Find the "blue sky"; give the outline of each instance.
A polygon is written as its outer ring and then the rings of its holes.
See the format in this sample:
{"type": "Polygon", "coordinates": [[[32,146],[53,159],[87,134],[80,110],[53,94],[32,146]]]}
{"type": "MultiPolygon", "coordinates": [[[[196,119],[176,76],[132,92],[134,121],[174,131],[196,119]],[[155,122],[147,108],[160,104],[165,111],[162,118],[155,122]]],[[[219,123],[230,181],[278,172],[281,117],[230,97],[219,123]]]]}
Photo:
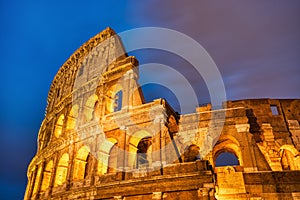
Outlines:
{"type": "MultiPolygon", "coordinates": [[[[159,0],[147,1],[42,1],[0,0],[0,25],[1,85],[0,144],[2,160],[0,166],[0,193],[1,199],[22,199],[26,184],[26,168],[36,150],[36,140],[39,127],[43,119],[48,91],[55,74],[67,58],[88,39],[109,26],[117,32],[144,26],[157,26],[169,28],[185,33],[199,42],[207,50],[218,66],[224,81],[228,99],[257,98],[267,97],[280,98],[299,98],[300,46],[300,2],[296,0],[278,1],[238,1],[230,0],[225,2],[199,1],[159,0]]],[[[141,63],[156,62],[170,65],[191,79],[199,96],[199,103],[209,102],[209,95],[201,77],[193,76],[193,72],[188,70],[188,63],[181,59],[167,52],[145,51],[131,53],[137,56],[141,63]]],[[[160,96],[168,98],[174,96],[168,92],[162,92],[157,85],[152,87],[145,87],[145,91],[151,91],[147,98],[156,98],[160,96]]],[[[156,76],[154,72],[146,76],[156,76]]],[[[172,105],[176,107],[175,100],[172,105]]]]}

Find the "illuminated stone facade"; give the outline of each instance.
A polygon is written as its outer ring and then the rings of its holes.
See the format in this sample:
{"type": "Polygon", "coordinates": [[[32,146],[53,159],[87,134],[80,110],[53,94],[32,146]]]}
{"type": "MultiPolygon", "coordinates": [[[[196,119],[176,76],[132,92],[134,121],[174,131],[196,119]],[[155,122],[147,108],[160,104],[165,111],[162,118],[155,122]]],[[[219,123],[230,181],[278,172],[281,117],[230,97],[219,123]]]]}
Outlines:
{"type": "Polygon", "coordinates": [[[38,149],[28,168],[28,182],[24,199],[115,199],[122,200],[143,199],[180,199],[184,200],[193,199],[300,199],[300,100],[286,100],[264,99],[229,101],[224,104],[224,109],[212,110],[210,104],[196,108],[195,113],[180,115],[162,98],[146,104],[138,84],[138,62],[134,57],[126,55],[120,40],[109,27],[97,35],[82,46],[70,57],[57,73],[50,88],[45,118],[41,126],[38,137],[38,149]],[[217,166],[217,159],[227,153],[237,158],[237,163],[224,166],[217,166]],[[220,137],[211,137],[216,141],[209,141],[207,136],[218,130],[222,131],[220,137]],[[96,78],[100,72],[101,78],[96,78]]]}

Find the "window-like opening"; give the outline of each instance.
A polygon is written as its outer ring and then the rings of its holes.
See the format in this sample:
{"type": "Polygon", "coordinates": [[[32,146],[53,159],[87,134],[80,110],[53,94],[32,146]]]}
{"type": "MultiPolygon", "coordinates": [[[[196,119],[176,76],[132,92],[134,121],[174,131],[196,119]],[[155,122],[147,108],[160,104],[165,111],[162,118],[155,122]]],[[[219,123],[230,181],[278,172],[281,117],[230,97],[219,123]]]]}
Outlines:
{"type": "Polygon", "coordinates": [[[109,155],[108,166],[107,173],[115,173],[117,168],[118,153],[118,149],[117,142],[111,149],[109,155]]]}
{"type": "Polygon", "coordinates": [[[139,143],[138,144],[137,149],[138,147],[137,154],[137,163],[136,161],[137,166],[135,167],[140,168],[149,166],[149,161],[151,152],[151,148],[150,147],[152,144],[152,139],[151,137],[147,137],[142,139],[141,139],[139,143]]]}
{"type": "Polygon", "coordinates": [[[117,92],[114,98],[114,112],[119,111],[122,109],[122,105],[123,93],[121,89],[119,92],[117,92]]]}
{"type": "Polygon", "coordinates": [[[41,187],[41,191],[43,191],[43,192],[47,190],[49,188],[50,182],[51,177],[53,168],[53,162],[52,160],[48,162],[44,170],[42,183],[41,187]]]}
{"type": "Polygon", "coordinates": [[[273,115],[279,115],[278,108],[276,105],[272,105],[270,106],[272,114],[273,115]]]}
{"type": "Polygon", "coordinates": [[[75,159],[73,171],[73,179],[76,180],[81,180],[85,178],[87,174],[86,173],[88,169],[87,170],[88,157],[90,153],[89,151],[90,151],[88,147],[84,146],[78,150],[78,151],[75,159]]]}
{"type": "Polygon", "coordinates": [[[62,185],[66,182],[68,169],[69,157],[70,156],[66,153],[64,154],[63,154],[58,163],[57,169],[56,170],[56,174],[54,182],[54,187],[56,187],[62,185]]]}
{"type": "Polygon", "coordinates": [[[237,156],[235,154],[228,152],[224,152],[220,154],[219,154],[216,159],[215,164],[216,167],[223,166],[234,166],[239,165],[239,162],[237,156]]]}
{"type": "Polygon", "coordinates": [[[199,151],[200,149],[197,145],[191,144],[193,145],[188,146],[185,151],[184,154],[184,162],[193,162],[197,160],[200,160],[200,155],[199,151]]]}
{"type": "Polygon", "coordinates": [[[55,127],[54,133],[55,137],[58,137],[56,138],[60,137],[60,136],[62,133],[64,121],[64,116],[62,113],[57,120],[55,127]]]}
{"type": "Polygon", "coordinates": [[[67,123],[66,128],[67,130],[71,130],[75,128],[76,126],[76,122],[78,115],[78,109],[79,109],[78,105],[74,105],[71,109],[67,118],[67,123]]]}
{"type": "Polygon", "coordinates": [[[82,121],[87,122],[88,122],[94,119],[94,113],[95,115],[94,111],[95,107],[97,104],[98,99],[97,95],[93,95],[89,97],[86,102],[84,108],[84,120],[82,121]]]}

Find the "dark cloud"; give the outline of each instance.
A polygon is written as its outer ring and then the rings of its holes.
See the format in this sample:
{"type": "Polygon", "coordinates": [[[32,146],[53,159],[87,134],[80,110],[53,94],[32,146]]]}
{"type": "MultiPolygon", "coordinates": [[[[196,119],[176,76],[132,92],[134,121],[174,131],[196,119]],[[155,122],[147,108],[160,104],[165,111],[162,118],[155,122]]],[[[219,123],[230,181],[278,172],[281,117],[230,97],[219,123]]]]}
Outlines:
{"type": "MultiPolygon", "coordinates": [[[[296,1],[246,1],[240,2],[231,0],[226,2],[200,1],[152,1],[148,4],[140,3],[139,7],[134,14],[142,17],[141,25],[161,26],[171,28],[182,32],[192,37],[205,47],[216,63],[223,76],[226,88],[228,99],[257,98],[267,97],[290,98],[300,98],[299,88],[300,82],[299,76],[300,70],[300,36],[300,16],[299,11],[300,3],[296,1]]],[[[165,57],[164,60],[169,59],[165,57]]]]}

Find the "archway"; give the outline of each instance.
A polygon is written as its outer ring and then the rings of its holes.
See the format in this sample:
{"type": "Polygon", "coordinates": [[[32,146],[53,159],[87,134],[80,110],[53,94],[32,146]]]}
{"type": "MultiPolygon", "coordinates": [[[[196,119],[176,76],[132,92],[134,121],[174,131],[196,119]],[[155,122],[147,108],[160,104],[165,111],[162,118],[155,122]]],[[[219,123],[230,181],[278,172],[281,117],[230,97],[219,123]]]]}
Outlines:
{"type": "Polygon", "coordinates": [[[77,104],[73,106],[70,111],[67,118],[67,123],[66,128],[67,130],[71,130],[75,128],[76,127],[76,123],[78,115],[78,106],[77,104]]]}
{"type": "Polygon", "coordinates": [[[64,120],[65,116],[64,118],[64,114],[61,114],[57,120],[55,125],[54,134],[56,138],[57,136],[57,138],[61,136],[63,128],[64,120]]]}
{"type": "Polygon", "coordinates": [[[106,104],[106,109],[105,113],[107,114],[115,112],[121,110],[123,105],[123,94],[122,87],[120,84],[116,84],[109,89],[106,94],[106,100],[105,98],[106,104]]]}
{"type": "Polygon", "coordinates": [[[107,173],[115,173],[117,170],[118,154],[118,145],[116,142],[111,148],[110,153],[109,151],[109,156],[107,169],[107,173]]]}
{"type": "Polygon", "coordinates": [[[89,147],[85,146],[82,146],[78,151],[76,155],[76,157],[74,161],[73,175],[73,179],[76,180],[81,180],[85,178],[87,171],[86,167],[89,154],[90,154],[90,150],[89,147]]]}
{"type": "Polygon", "coordinates": [[[59,160],[58,165],[56,170],[56,174],[54,182],[54,187],[56,187],[62,185],[66,182],[67,175],[69,162],[69,155],[66,153],[64,153],[59,160]]]}
{"type": "Polygon", "coordinates": [[[221,136],[214,148],[213,151],[213,162],[214,166],[216,164],[216,160],[219,155],[223,153],[226,153],[222,155],[221,156],[218,160],[218,163],[221,158],[223,160],[230,159],[230,162],[227,164],[233,163],[235,166],[238,162],[238,166],[239,165],[243,166],[243,162],[242,153],[240,148],[239,143],[235,138],[229,135],[225,135],[227,136],[221,136]],[[236,162],[234,157],[236,157],[238,161],[236,162]]]}
{"type": "Polygon", "coordinates": [[[144,137],[146,138],[141,139],[138,144],[137,147],[137,157],[136,168],[141,168],[148,167],[150,163],[151,159],[152,149],[152,138],[150,137],[144,137]]]}
{"type": "Polygon", "coordinates": [[[98,96],[94,94],[90,96],[87,100],[84,105],[83,114],[84,114],[84,118],[83,122],[88,122],[94,119],[95,112],[94,114],[95,109],[95,105],[97,105],[98,97],[98,96]]]}
{"type": "Polygon", "coordinates": [[[152,160],[151,162],[152,155],[151,157],[152,151],[152,138],[151,134],[147,131],[146,130],[143,130],[135,132],[130,138],[129,141],[128,164],[129,167],[136,168],[139,166],[139,158],[141,161],[144,157],[145,158],[148,160],[148,165],[151,165],[152,160]]]}
{"type": "Polygon", "coordinates": [[[108,173],[112,173],[116,171],[117,165],[118,152],[117,141],[115,138],[107,138],[101,143],[99,151],[97,172],[100,176],[101,175],[108,173]]]}
{"type": "Polygon", "coordinates": [[[43,174],[43,178],[41,187],[41,191],[43,191],[43,192],[47,190],[49,188],[50,184],[50,180],[52,175],[53,167],[53,162],[52,160],[48,162],[44,170],[43,174]]]}

